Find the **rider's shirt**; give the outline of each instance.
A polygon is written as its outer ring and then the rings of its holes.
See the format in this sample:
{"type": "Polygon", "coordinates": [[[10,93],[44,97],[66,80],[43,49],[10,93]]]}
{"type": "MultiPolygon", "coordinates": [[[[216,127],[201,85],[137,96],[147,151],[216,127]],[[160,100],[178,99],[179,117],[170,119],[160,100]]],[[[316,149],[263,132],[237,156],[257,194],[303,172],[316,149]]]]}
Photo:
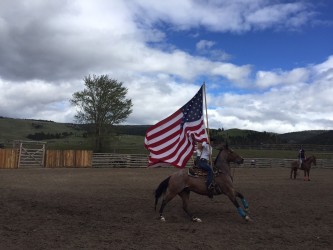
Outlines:
{"type": "Polygon", "coordinates": [[[304,149],[300,149],[299,154],[299,158],[301,159],[305,159],[305,153],[304,149]]]}
{"type": "Polygon", "coordinates": [[[196,157],[200,157],[202,153],[201,152],[201,151],[197,146],[196,151],[196,157]]]}
{"type": "Polygon", "coordinates": [[[212,152],[212,148],[207,142],[203,142],[202,145],[202,150],[201,157],[199,158],[209,160],[210,158],[210,156],[212,152]]]}

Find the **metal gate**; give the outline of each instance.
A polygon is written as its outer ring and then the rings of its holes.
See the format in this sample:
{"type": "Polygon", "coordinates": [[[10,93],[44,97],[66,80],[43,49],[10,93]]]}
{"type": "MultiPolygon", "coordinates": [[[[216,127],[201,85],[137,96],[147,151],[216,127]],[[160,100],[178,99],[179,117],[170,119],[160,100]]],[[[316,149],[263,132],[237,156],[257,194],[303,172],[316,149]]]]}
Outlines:
{"type": "Polygon", "coordinates": [[[24,141],[14,141],[14,148],[18,148],[19,154],[18,164],[18,168],[27,167],[44,167],[45,154],[46,146],[46,142],[24,141]]]}

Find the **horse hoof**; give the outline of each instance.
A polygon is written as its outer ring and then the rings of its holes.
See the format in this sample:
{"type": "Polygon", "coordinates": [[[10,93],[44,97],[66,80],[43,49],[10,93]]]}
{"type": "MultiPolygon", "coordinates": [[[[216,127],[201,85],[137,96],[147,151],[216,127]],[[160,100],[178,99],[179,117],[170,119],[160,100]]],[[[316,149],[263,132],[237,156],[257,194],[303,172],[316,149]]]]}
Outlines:
{"type": "Polygon", "coordinates": [[[166,220],[164,216],[160,216],[160,220],[161,222],[165,222],[166,220]]]}
{"type": "Polygon", "coordinates": [[[254,222],[247,214],[244,219],[248,222],[254,222]]]}
{"type": "Polygon", "coordinates": [[[194,222],[198,222],[200,223],[203,221],[199,218],[196,217],[192,218],[193,223],[194,222]]]}

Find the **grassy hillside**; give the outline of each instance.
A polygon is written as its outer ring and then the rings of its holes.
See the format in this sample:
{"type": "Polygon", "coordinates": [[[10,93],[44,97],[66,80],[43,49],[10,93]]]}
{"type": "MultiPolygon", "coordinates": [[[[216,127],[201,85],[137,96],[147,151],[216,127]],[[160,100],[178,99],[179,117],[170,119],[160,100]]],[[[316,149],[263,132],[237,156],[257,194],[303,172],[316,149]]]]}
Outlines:
{"type": "MultiPolygon", "coordinates": [[[[50,121],[25,119],[0,118],[0,144],[10,148],[14,140],[30,141],[35,140],[47,142],[47,147],[50,149],[84,149],[91,150],[93,149],[94,141],[88,136],[84,126],[67,123],[58,123],[50,121]],[[42,134],[44,137],[49,135],[50,138],[42,140],[38,139],[30,139],[42,134]]],[[[147,152],[143,145],[145,131],[150,126],[143,126],[115,126],[111,128],[111,133],[106,137],[104,139],[108,152],[129,153],[147,153],[147,152]]]]}
{"type": "MultiPolygon", "coordinates": [[[[0,118],[0,145],[3,144],[9,148],[12,144],[13,140],[31,140],[41,134],[50,138],[41,140],[47,142],[48,149],[86,149],[93,150],[94,141],[87,135],[86,126],[48,121],[40,120],[0,118]]],[[[316,130],[283,134],[278,134],[266,132],[260,132],[249,130],[234,129],[222,130],[211,130],[212,136],[218,136],[228,140],[230,146],[243,145],[276,144],[289,142],[309,144],[317,144],[321,145],[321,143],[331,145],[333,144],[333,131],[316,130]]],[[[111,127],[109,135],[104,138],[104,142],[106,146],[105,152],[125,153],[134,154],[146,154],[148,153],[144,146],[144,136],[146,131],[151,125],[120,125],[111,127]]],[[[270,158],[280,157],[287,158],[295,158],[295,154],[294,150],[258,150],[246,149],[236,149],[240,153],[245,157],[270,158]]],[[[319,153],[321,154],[326,153],[330,159],[333,153],[327,152],[308,152],[311,148],[306,152],[315,154],[319,153]]]]}
{"type": "Polygon", "coordinates": [[[23,140],[27,141],[34,140],[27,137],[30,135],[35,135],[41,133],[47,134],[51,137],[59,137],[46,140],[51,144],[67,144],[71,141],[73,145],[78,143],[87,140],[82,137],[85,131],[81,129],[77,126],[72,124],[56,123],[51,121],[35,120],[23,119],[1,118],[0,121],[0,142],[6,145],[11,144],[13,140],[23,140]]]}

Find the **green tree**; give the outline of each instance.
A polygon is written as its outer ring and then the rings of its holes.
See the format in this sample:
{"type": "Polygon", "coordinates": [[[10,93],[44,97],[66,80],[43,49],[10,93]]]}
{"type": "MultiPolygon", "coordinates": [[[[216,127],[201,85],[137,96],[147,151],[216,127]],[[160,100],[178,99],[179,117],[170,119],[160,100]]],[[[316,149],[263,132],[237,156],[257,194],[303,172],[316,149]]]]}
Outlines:
{"type": "Polygon", "coordinates": [[[101,152],[103,147],[103,137],[107,131],[107,128],[125,121],[128,116],[132,113],[132,103],[131,99],[126,99],[127,90],[128,89],[122,86],[123,83],[116,80],[112,79],[107,75],[95,76],[97,75],[90,76],[84,78],[85,88],[83,91],[75,92],[70,100],[71,104],[78,108],[75,118],[76,121],[83,124],[89,124],[93,127],[95,138],[95,151],[101,152]]]}

